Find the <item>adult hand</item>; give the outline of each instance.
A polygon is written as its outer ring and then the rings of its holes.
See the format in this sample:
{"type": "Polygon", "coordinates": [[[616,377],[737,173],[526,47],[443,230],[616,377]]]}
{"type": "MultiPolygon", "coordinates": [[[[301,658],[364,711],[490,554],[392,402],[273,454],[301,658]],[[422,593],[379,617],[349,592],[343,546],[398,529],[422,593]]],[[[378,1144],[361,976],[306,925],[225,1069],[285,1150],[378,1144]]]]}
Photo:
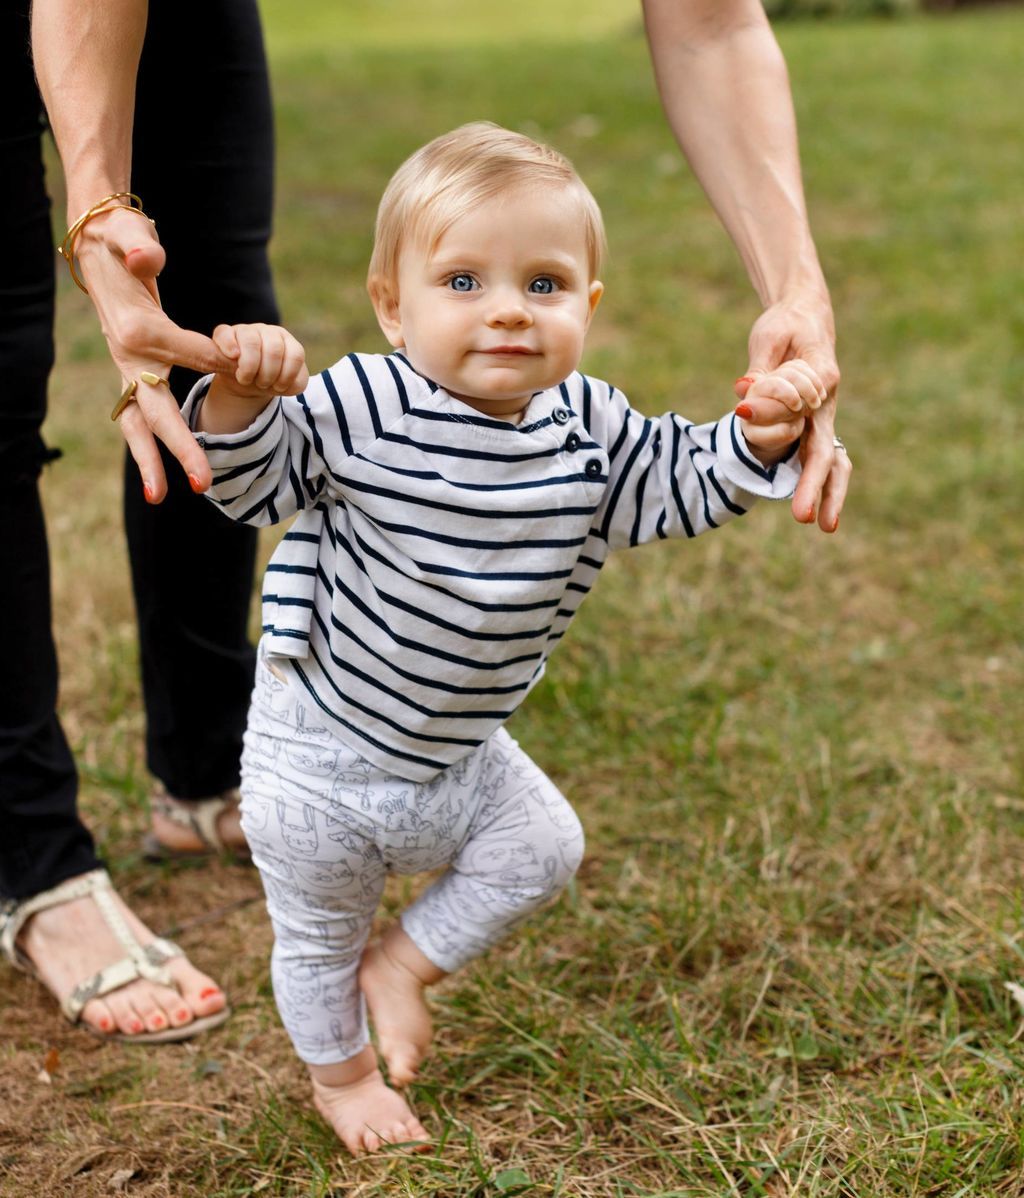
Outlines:
{"type": "MultiPolygon", "coordinates": [[[[797,357],[809,363],[826,389],[826,400],[809,416],[801,437],[800,455],[803,471],[791,503],[794,518],[803,524],[816,522],[824,532],[836,532],[853,468],[847,453],[834,445],[836,396],[840,375],[834,348],[834,326],[828,301],[817,296],[784,301],[769,306],[756,321],[749,337],[749,364],[747,374],[735,383],[736,395],[743,401],[755,377],[797,357]]],[[[781,417],[777,402],[766,398],[745,403],[751,414],[744,417],[756,425],[771,425],[781,417]]]]}
{"type": "MultiPolygon", "coordinates": [[[[156,281],[166,257],[150,221],[137,213],[115,208],[90,220],[81,231],[76,246],[77,265],[96,309],[112,357],[126,383],[146,370],[165,378],[172,363],[201,371],[234,370],[233,361],[206,336],[177,327],[161,309],[156,281]]],[[[139,383],[135,402],[128,404],[118,422],[142,477],[145,496],[150,503],[160,503],[167,493],[166,479],[156,439],[161,440],[187,473],[193,490],[200,493],[209,487],[212,475],[205,456],[182,419],[177,405],[168,388],[139,383]]]]}

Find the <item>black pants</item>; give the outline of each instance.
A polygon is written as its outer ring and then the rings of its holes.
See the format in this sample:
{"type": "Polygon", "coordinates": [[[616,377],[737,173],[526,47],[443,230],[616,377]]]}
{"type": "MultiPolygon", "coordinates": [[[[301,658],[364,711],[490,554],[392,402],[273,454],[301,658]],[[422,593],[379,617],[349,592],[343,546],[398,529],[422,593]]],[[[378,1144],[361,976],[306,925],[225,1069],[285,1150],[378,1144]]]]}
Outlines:
{"type": "MultiPolygon", "coordinates": [[[[45,121],[29,58],[28,0],[0,0],[0,172],[0,233],[5,247],[0,255],[0,610],[5,668],[0,686],[0,896],[23,898],[97,865],[93,841],[76,814],[77,783],[74,764],[56,714],[57,666],[52,635],[47,541],[37,482],[43,465],[59,455],[41,440],[48,375],[53,362],[54,251],[40,152],[45,121]]],[[[255,0],[150,0],[147,36],[139,73],[132,184],[156,222],[169,262],[158,283],[164,308],[178,324],[207,333],[219,322],[278,321],[267,259],[272,200],[272,118],[264,52],[255,0]]],[[[125,474],[125,517],[139,625],[149,768],[178,798],[206,797],[238,783],[238,761],[255,659],[246,632],[256,550],[255,531],[227,520],[207,501],[193,495],[179,466],[165,454],[170,494],[157,508],[145,504],[137,469],[129,458],[125,474]]],[[[181,403],[195,376],[175,368],[171,387],[181,403]]],[[[93,418],[106,420],[105,406],[93,418]]]]}

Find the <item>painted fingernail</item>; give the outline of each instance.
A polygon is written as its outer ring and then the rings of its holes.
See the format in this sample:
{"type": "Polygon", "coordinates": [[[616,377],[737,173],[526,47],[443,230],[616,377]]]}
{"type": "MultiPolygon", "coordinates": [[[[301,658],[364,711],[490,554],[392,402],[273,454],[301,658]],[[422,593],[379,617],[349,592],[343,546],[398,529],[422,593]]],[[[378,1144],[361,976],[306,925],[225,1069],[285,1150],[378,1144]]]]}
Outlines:
{"type": "Polygon", "coordinates": [[[187,1009],[181,1008],[175,1014],[175,1019],[180,1023],[186,1022],[189,1018],[189,1013],[187,1009]]]}
{"type": "Polygon", "coordinates": [[[204,491],[204,486],[198,477],[193,474],[188,475],[190,486],[194,493],[200,494],[204,491]]]}
{"type": "Polygon", "coordinates": [[[156,1014],[151,1019],[151,1026],[156,1029],[164,1028],[166,1021],[162,1015],[156,1014]]]}
{"type": "Polygon", "coordinates": [[[751,419],[753,416],[753,410],[747,403],[741,403],[736,406],[734,410],[742,419],[751,419]]]}
{"type": "Polygon", "coordinates": [[[750,376],[741,376],[736,379],[734,385],[737,385],[743,383],[748,383],[752,384],[755,380],[750,376]]]}
{"type": "Polygon", "coordinates": [[[100,1030],[107,1032],[111,1031],[112,1023],[108,1017],[102,1017],[99,1021],[99,1025],[100,1030]]]}
{"type": "Polygon", "coordinates": [[[151,504],[155,503],[153,489],[149,483],[144,483],[143,488],[144,496],[147,502],[151,504]]]}
{"type": "Polygon", "coordinates": [[[831,531],[834,532],[838,529],[839,525],[839,517],[836,517],[831,526],[831,531]]]}
{"type": "Polygon", "coordinates": [[[143,1024],[140,1020],[136,1019],[130,1022],[129,1027],[130,1032],[137,1033],[143,1031],[143,1024]]]}
{"type": "Polygon", "coordinates": [[[199,995],[200,999],[206,999],[220,994],[222,992],[216,987],[208,987],[201,991],[199,995]]]}

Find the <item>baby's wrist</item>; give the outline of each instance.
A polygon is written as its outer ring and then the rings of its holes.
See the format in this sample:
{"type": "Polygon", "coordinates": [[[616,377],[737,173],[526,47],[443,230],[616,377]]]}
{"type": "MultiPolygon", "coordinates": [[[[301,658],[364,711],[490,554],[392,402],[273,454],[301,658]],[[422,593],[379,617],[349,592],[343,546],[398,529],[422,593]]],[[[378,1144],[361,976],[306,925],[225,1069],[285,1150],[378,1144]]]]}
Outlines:
{"type": "Polygon", "coordinates": [[[762,443],[757,440],[758,427],[741,418],[740,423],[740,430],[747,447],[752,456],[764,466],[773,466],[790,457],[799,444],[800,438],[799,434],[784,441],[767,444],[762,443]]]}
{"type": "Polygon", "coordinates": [[[226,376],[215,375],[199,408],[196,420],[196,432],[223,433],[243,431],[275,398],[274,394],[241,386],[226,376]]]}

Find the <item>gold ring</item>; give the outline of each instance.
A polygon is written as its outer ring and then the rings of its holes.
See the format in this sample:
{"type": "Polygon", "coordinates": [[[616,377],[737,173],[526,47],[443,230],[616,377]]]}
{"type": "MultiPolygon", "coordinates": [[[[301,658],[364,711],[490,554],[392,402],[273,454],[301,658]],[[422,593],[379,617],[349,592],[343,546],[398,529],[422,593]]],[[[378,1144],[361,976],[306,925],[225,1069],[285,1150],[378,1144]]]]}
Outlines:
{"type": "Polygon", "coordinates": [[[111,421],[117,421],[129,403],[135,401],[140,381],[152,386],[164,385],[169,387],[168,379],[147,371],[141,371],[138,379],[131,379],[128,383],[114,407],[110,417],[111,421]]]}
{"type": "Polygon", "coordinates": [[[134,400],[138,387],[138,380],[132,379],[125,388],[111,412],[110,420],[116,422],[130,402],[134,400]]]}

